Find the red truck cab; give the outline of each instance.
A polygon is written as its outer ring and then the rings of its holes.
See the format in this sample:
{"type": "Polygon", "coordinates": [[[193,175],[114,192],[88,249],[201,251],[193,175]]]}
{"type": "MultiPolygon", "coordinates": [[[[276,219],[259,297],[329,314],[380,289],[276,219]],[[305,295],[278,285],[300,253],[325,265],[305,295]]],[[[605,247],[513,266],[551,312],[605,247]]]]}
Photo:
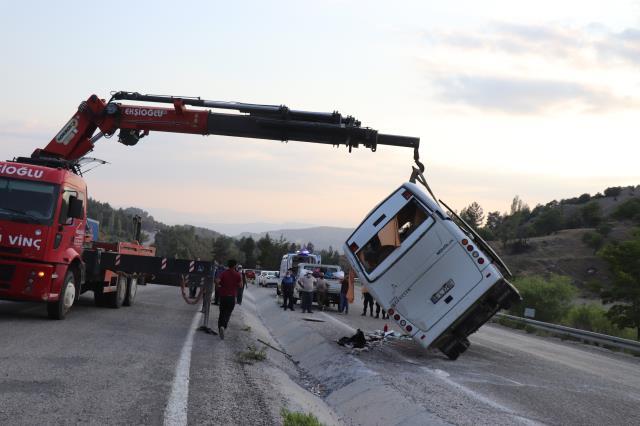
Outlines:
{"type": "Polygon", "coordinates": [[[66,167],[49,167],[21,162],[0,162],[0,299],[6,300],[47,302],[49,316],[53,318],[63,318],[80,293],[80,283],[84,281],[84,265],[82,261],[83,246],[86,229],[86,208],[87,192],[84,180],[66,167]]]}

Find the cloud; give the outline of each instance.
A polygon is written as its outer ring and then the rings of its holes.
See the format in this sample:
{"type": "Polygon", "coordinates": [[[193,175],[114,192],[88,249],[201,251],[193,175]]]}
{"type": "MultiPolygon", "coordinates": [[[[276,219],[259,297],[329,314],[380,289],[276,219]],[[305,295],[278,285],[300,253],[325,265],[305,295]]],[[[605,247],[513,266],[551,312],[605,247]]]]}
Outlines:
{"type": "Polygon", "coordinates": [[[593,66],[603,66],[617,61],[624,66],[640,66],[640,29],[630,28],[617,32],[609,30],[606,26],[596,23],[581,27],[574,27],[551,24],[541,25],[534,25],[500,22],[494,22],[483,29],[474,31],[437,31],[428,33],[426,37],[429,42],[435,45],[448,46],[469,51],[482,50],[506,53],[512,55],[538,55],[549,59],[582,64],[589,63],[593,66]]]}
{"type": "Polygon", "coordinates": [[[617,97],[606,89],[591,87],[586,85],[564,81],[543,80],[503,77],[463,75],[435,77],[432,82],[439,92],[440,98],[447,101],[472,107],[517,114],[523,114],[542,113],[551,109],[562,107],[594,111],[633,107],[638,105],[633,100],[617,97]]]}

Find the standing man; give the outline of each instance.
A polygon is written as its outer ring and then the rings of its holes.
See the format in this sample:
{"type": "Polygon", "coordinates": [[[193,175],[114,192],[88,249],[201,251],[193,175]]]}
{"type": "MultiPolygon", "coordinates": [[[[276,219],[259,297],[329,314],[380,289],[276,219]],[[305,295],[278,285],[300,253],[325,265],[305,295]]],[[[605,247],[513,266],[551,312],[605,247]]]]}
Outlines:
{"type": "Polygon", "coordinates": [[[367,308],[368,306],[370,311],[370,316],[373,316],[373,305],[374,303],[372,295],[370,294],[366,285],[366,284],[362,283],[361,290],[364,302],[364,307],[363,311],[362,316],[366,316],[367,308]]]}
{"type": "Polygon", "coordinates": [[[348,314],[349,306],[348,296],[349,288],[349,280],[346,275],[341,282],[341,286],[339,306],[339,312],[342,313],[348,314]]]}
{"type": "Polygon", "coordinates": [[[243,295],[243,293],[247,286],[247,281],[245,273],[243,269],[242,265],[238,264],[235,269],[241,274],[242,286],[238,289],[237,300],[237,304],[241,306],[243,295]]]}
{"type": "Polygon", "coordinates": [[[320,309],[324,311],[327,301],[328,284],[324,277],[324,273],[320,271],[319,277],[316,282],[316,290],[317,302],[320,309]]]}
{"type": "Polygon", "coordinates": [[[292,273],[292,269],[288,269],[286,273],[281,282],[281,286],[283,298],[283,303],[281,307],[285,310],[285,312],[288,307],[292,311],[294,310],[293,303],[293,294],[296,281],[292,273]]]}
{"type": "MultiPolygon", "coordinates": [[[[214,281],[217,284],[219,277],[226,268],[221,265],[216,261],[214,261],[215,266],[214,281]]],[[[214,289],[214,299],[213,304],[215,305],[219,305],[219,296],[218,289],[217,285],[216,285],[214,289]]]]}
{"type": "Polygon", "coordinates": [[[305,313],[305,312],[312,313],[311,309],[314,287],[316,280],[313,276],[311,271],[307,271],[304,276],[300,277],[298,280],[298,284],[301,288],[299,292],[300,292],[302,304],[302,312],[305,313]]]}
{"type": "Polygon", "coordinates": [[[240,273],[235,269],[237,262],[233,259],[228,261],[226,270],[220,274],[216,281],[216,287],[218,291],[220,307],[219,311],[218,328],[220,338],[224,340],[224,332],[226,329],[232,312],[235,306],[238,290],[242,285],[242,279],[240,273]]]}

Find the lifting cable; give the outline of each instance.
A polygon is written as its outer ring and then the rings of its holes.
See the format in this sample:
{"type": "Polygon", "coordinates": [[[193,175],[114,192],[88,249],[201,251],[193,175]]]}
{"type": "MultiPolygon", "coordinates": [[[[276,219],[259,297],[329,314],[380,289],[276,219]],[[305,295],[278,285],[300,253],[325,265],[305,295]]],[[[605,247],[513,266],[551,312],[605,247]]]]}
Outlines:
{"type": "Polygon", "coordinates": [[[409,181],[415,185],[416,181],[424,186],[432,197],[436,204],[440,205],[437,198],[433,192],[428,184],[426,179],[423,174],[425,172],[425,168],[424,164],[420,161],[418,148],[416,147],[414,150],[414,160],[417,166],[412,166],[412,172],[409,181]]]}

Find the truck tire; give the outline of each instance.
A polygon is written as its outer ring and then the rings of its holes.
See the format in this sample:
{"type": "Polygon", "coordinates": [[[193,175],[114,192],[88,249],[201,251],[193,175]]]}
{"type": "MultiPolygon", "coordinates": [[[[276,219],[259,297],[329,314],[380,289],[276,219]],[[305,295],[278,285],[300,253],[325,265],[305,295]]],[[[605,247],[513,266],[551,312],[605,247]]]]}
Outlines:
{"type": "Polygon", "coordinates": [[[137,276],[131,276],[127,278],[126,292],[125,297],[123,304],[125,306],[133,306],[137,292],[138,278],[137,276]]]}
{"type": "Polygon", "coordinates": [[[75,276],[72,270],[68,270],[62,285],[58,301],[47,303],[47,312],[50,319],[60,320],[64,319],[73,305],[76,298],[77,288],[76,290],[75,276]]]}
{"type": "Polygon", "coordinates": [[[118,277],[116,286],[116,290],[117,291],[105,294],[107,305],[112,308],[117,309],[121,307],[123,303],[126,296],[127,288],[127,279],[125,275],[121,274],[118,277]]]}

